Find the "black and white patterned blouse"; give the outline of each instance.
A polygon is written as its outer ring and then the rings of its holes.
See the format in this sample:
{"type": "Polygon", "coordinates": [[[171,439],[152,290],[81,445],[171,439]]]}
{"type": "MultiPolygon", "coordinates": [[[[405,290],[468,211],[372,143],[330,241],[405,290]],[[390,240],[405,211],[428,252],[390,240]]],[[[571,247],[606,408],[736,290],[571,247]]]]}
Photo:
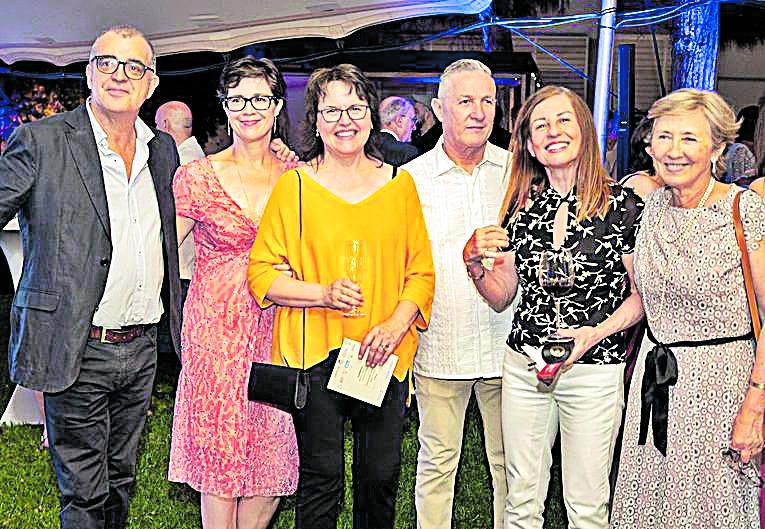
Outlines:
{"type": "MultiPolygon", "coordinates": [[[[579,224],[576,219],[576,201],[575,188],[562,198],[555,189],[549,187],[534,194],[532,206],[520,212],[510,227],[506,217],[504,226],[508,228],[510,236],[509,250],[515,252],[515,264],[522,293],[507,343],[514,350],[521,351],[524,345],[536,347],[541,346],[541,339],[555,331],[554,298],[539,286],[537,275],[541,252],[553,250],[553,227],[556,213],[565,200],[568,204],[568,233],[562,246],[570,251],[574,260],[575,286],[561,298],[561,327],[595,326],[612,314],[629,294],[629,281],[621,259],[622,255],[632,253],[643,207],[643,201],[631,190],[612,182],[608,211],[603,220],[598,215],[579,224]]],[[[623,362],[625,355],[624,333],[620,332],[608,337],[588,351],[578,362],[588,364],[614,364],[623,362]]]]}

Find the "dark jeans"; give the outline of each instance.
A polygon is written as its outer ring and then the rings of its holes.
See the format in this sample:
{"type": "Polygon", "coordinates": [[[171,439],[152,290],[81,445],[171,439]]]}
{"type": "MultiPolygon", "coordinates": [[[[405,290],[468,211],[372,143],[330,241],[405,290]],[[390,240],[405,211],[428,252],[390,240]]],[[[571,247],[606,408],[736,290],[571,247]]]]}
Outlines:
{"type": "Polygon", "coordinates": [[[154,325],[143,335],[125,344],[106,344],[96,340],[89,340],[83,354],[81,369],[76,382],[63,392],[44,394],[50,450],[61,495],[61,508],[60,517],[62,529],[123,529],[127,522],[129,488],[134,481],[138,443],[144,426],[156,368],[157,329],[154,325]]]}
{"type": "Polygon", "coordinates": [[[294,416],[300,456],[300,473],[296,503],[296,529],[335,529],[344,494],[344,449],[343,436],[345,419],[351,419],[354,439],[352,474],[353,488],[353,528],[358,529],[380,529],[393,527],[400,468],[400,450],[408,384],[392,378],[383,402],[379,408],[326,389],[337,354],[332,352],[327,360],[311,368],[311,393],[306,407],[294,416]]]}

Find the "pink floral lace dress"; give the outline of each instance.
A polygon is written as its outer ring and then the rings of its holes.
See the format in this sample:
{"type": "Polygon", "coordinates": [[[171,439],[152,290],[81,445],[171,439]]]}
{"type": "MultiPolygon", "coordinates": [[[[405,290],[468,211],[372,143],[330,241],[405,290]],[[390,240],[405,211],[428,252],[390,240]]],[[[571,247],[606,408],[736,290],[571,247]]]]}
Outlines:
{"type": "Polygon", "coordinates": [[[246,280],[249,252],[257,233],[257,225],[224,190],[207,157],[181,167],[175,175],[174,186],[177,214],[197,221],[193,230],[196,254],[196,264],[184,310],[182,337],[182,368],[177,388],[168,479],[184,483],[201,492],[227,497],[279,496],[292,494],[296,490],[298,471],[298,453],[291,415],[269,406],[248,401],[246,394],[251,361],[270,361],[274,309],[261,310],[248,290],[246,280]]]}

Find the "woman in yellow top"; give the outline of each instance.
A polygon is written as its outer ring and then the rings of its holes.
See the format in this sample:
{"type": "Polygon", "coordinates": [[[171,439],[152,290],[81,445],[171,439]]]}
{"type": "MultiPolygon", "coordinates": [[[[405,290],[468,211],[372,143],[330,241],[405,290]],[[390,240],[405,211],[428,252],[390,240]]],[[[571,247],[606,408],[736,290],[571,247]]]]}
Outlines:
{"type": "Polygon", "coordinates": [[[275,187],[260,223],[260,230],[251,252],[248,279],[251,291],[261,305],[280,304],[274,327],[274,362],[301,366],[305,338],[305,365],[311,373],[311,393],[306,407],[294,415],[301,463],[296,508],[296,529],[335,529],[344,489],[343,429],[346,418],[352,421],[354,435],[353,474],[354,529],[393,527],[400,461],[400,444],[409,373],[417,345],[417,330],[427,328],[434,288],[434,272],[429,242],[416,189],[410,175],[381,162],[374,130],[380,128],[377,92],[362,72],[352,64],[314,71],[306,88],[305,144],[309,161],[306,167],[283,174],[275,187]],[[381,366],[392,353],[399,357],[383,402],[379,408],[325,388],[344,337],[361,342],[360,356],[370,368],[381,366]],[[356,282],[350,280],[343,260],[344,248],[352,241],[361,241],[362,257],[356,282]],[[273,269],[273,263],[288,263],[296,278],[290,278],[273,269]],[[363,316],[345,317],[355,307],[363,316]],[[304,307],[306,316],[305,337],[302,323],[304,307]]]}

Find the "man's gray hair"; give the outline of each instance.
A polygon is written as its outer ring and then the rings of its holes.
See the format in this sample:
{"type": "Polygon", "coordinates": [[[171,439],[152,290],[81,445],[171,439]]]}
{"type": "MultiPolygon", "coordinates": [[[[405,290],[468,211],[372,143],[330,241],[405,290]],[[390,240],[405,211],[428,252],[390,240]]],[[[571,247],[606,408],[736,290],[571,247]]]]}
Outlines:
{"type": "Polygon", "coordinates": [[[443,94],[443,88],[447,80],[451,75],[462,72],[467,72],[471,71],[476,72],[482,72],[491,77],[493,72],[483,63],[475,59],[460,59],[448,65],[441,75],[438,91],[438,97],[441,98],[443,94]]]}
{"type": "Polygon", "coordinates": [[[134,26],[126,24],[121,25],[115,25],[101,32],[92,43],[89,56],[89,61],[92,61],[96,54],[95,44],[104,35],[110,33],[115,33],[123,38],[140,37],[148,44],[151,54],[151,58],[149,66],[152,68],[156,69],[156,55],[154,47],[152,43],[142,31],[134,26]]]}
{"type": "Polygon", "coordinates": [[[414,103],[405,97],[393,96],[385,99],[381,104],[379,110],[381,124],[384,126],[392,122],[399,117],[405,115],[410,109],[414,109],[414,103]]]}

